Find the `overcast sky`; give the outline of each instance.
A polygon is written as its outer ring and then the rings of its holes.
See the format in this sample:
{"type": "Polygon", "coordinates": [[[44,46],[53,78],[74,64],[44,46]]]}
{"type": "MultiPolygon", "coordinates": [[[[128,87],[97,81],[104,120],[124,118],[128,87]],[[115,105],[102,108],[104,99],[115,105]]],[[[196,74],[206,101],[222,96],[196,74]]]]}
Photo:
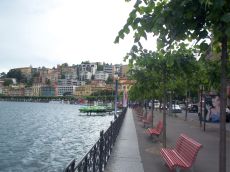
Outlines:
{"type": "MultiPolygon", "coordinates": [[[[36,0],[0,0],[0,72],[6,72],[10,69],[18,67],[27,67],[31,65],[35,67],[43,66],[48,67],[52,67],[58,64],[67,63],[70,65],[74,64],[78,64],[86,60],[93,62],[97,62],[120,63],[124,63],[123,58],[127,52],[131,49],[133,42],[132,35],[128,36],[118,44],[113,43],[118,32],[124,25],[132,8],[132,3],[128,3],[123,0],[36,0]]],[[[148,49],[155,49],[155,44],[153,40],[144,43],[148,49]]]]}

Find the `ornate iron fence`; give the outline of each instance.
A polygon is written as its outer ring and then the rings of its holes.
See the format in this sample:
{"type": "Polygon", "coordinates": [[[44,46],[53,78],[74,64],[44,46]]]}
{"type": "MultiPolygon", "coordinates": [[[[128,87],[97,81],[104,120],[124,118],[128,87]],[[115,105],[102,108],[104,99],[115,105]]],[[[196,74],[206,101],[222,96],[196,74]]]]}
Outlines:
{"type": "Polygon", "coordinates": [[[127,109],[125,108],[120,115],[116,116],[114,122],[111,122],[111,124],[109,128],[104,132],[103,129],[100,133],[100,137],[99,139],[80,161],[76,162],[76,159],[71,160],[71,161],[64,170],[64,172],[100,172],[104,171],[106,165],[111,154],[111,152],[115,142],[121,126],[127,109]]]}

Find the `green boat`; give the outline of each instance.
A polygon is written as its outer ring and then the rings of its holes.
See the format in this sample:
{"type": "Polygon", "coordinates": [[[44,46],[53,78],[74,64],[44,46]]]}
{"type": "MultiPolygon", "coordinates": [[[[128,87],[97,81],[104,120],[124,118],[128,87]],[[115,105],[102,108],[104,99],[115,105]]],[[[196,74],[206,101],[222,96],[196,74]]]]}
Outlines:
{"type": "Polygon", "coordinates": [[[82,113],[100,113],[111,112],[114,110],[110,107],[104,106],[85,106],[87,107],[83,107],[78,110],[82,113]]]}

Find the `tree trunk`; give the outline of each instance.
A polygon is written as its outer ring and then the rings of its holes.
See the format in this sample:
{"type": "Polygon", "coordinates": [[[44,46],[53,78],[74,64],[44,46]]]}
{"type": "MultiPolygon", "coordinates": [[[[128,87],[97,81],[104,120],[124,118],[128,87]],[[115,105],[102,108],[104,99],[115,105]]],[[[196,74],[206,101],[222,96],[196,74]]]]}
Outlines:
{"type": "Polygon", "coordinates": [[[152,121],[152,127],[153,129],[154,116],[154,98],[152,101],[151,107],[152,105],[151,109],[152,121]]]}
{"type": "MultiPolygon", "coordinates": [[[[203,86],[201,86],[200,95],[200,117],[199,115],[200,123],[200,129],[202,126],[202,117],[203,119],[202,114],[202,107],[203,109],[202,105],[203,95],[202,97],[203,91],[203,86]]],[[[204,120],[205,120],[205,119],[204,118],[204,120]]]]}
{"type": "Polygon", "coordinates": [[[186,92],[186,96],[185,109],[186,110],[185,113],[185,121],[187,121],[187,117],[188,109],[188,98],[187,89],[186,92]]]}
{"type": "Polygon", "coordinates": [[[172,93],[174,92],[170,91],[170,95],[169,106],[169,116],[172,116],[172,93]]]}
{"type": "Polygon", "coordinates": [[[226,103],[227,97],[226,98],[227,85],[226,80],[227,62],[227,58],[228,54],[227,49],[227,37],[228,36],[224,35],[221,42],[222,44],[221,64],[221,83],[220,102],[220,131],[219,150],[219,172],[226,172],[226,103]]]}
{"type": "Polygon", "coordinates": [[[144,105],[145,113],[145,117],[147,120],[147,105],[146,100],[144,100],[144,105]]]}
{"type": "Polygon", "coordinates": [[[163,77],[163,147],[166,148],[166,74],[164,70],[163,77]]]}

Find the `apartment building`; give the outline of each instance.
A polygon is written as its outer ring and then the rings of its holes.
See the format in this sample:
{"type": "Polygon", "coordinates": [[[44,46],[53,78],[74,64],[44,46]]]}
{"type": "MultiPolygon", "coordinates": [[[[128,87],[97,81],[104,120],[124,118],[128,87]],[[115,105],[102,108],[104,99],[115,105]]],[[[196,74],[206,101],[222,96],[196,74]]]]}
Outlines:
{"type": "Polygon", "coordinates": [[[88,96],[93,95],[93,93],[103,90],[107,89],[106,85],[88,84],[90,85],[80,86],[76,87],[75,92],[75,96],[80,97],[84,96],[88,96]]]}
{"type": "Polygon", "coordinates": [[[32,87],[26,87],[24,91],[24,95],[27,96],[33,96],[32,87]]]}
{"type": "Polygon", "coordinates": [[[70,85],[77,86],[85,85],[85,81],[81,81],[74,79],[59,79],[58,81],[58,85],[62,85],[63,86],[67,85],[70,86],[70,85]]]}
{"type": "Polygon", "coordinates": [[[92,76],[94,76],[97,70],[97,63],[85,63],[87,62],[83,63],[77,66],[79,67],[77,68],[78,74],[78,79],[82,81],[87,80],[91,80],[92,76]]]}
{"type": "Polygon", "coordinates": [[[59,85],[57,86],[58,90],[58,96],[59,96],[74,95],[75,89],[77,86],[71,85],[59,85]]]}
{"type": "Polygon", "coordinates": [[[40,96],[47,96],[45,97],[55,96],[55,88],[53,86],[43,85],[42,87],[41,85],[40,92],[40,96]]]}
{"type": "Polygon", "coordinates": [[[39,83],[34,83],[32,86],[32,95],[35,96],[40,96],[41,94],[41,87],[45,84],[39,83]]]}
{"type": "Polygon", "coordinates": [[[60,79],[65,79],[63,78],[68,79],[77,79],[78,76],[77,71],[77,66],[68,66],[68,64],[61,64],[63,65],[58,65],[57,68],[58,72],[60,73],[59,78],[60,79]]]}
{"type": "Polygon", "coordinates": [[[25,90],[24,92],[25,88],[24,85],[19,85],[15,86],[17,85],[12,85],[8,87],[8,96],[24,96],[25,90]]]}
{"type": "Polygon", "coordinates": [[[82,71],[79,75],[79,79],[82,81],[89,80],[91,80],[93,74],[90,72],[86,71],[82,71]]]}
{"type": "Polygon", "coordinates": [[[3,94],[4,82],[3,80],[0,80],[0,94],[3,94]]]}
{"type": "Polygon", "coordinates": [[[114,67],[114,75],[119,76],[120,78],[121,74],[121,66],[123,65],[119,64],[115,64],[114,67]]]}
{"type": "Polygon", "coordinates": [[[95,76],[95,80],[101,80],[106,81],[108,79],[109,75],[109,74],[103,71],[96,71],[95,76]]]}
{"type": "Polygon", "coordinates": [[[119,78],[118,83],[119,81],[119,84],[118,91],[121,92],[126,90],[128,92],[130,89],[135,83],[135,81],[133,80],[127,80],[129,79],[122,77],[124,78],[119,78]]]}
{"type": "Polygon", "coordinates": [[[106,73],[108,73],[109,77],[113,78],[114,76],[115,70],[115,66],[111,64],[109,65],[110,64],[105,64],[103,67],[103,71],[106,73]]]}

